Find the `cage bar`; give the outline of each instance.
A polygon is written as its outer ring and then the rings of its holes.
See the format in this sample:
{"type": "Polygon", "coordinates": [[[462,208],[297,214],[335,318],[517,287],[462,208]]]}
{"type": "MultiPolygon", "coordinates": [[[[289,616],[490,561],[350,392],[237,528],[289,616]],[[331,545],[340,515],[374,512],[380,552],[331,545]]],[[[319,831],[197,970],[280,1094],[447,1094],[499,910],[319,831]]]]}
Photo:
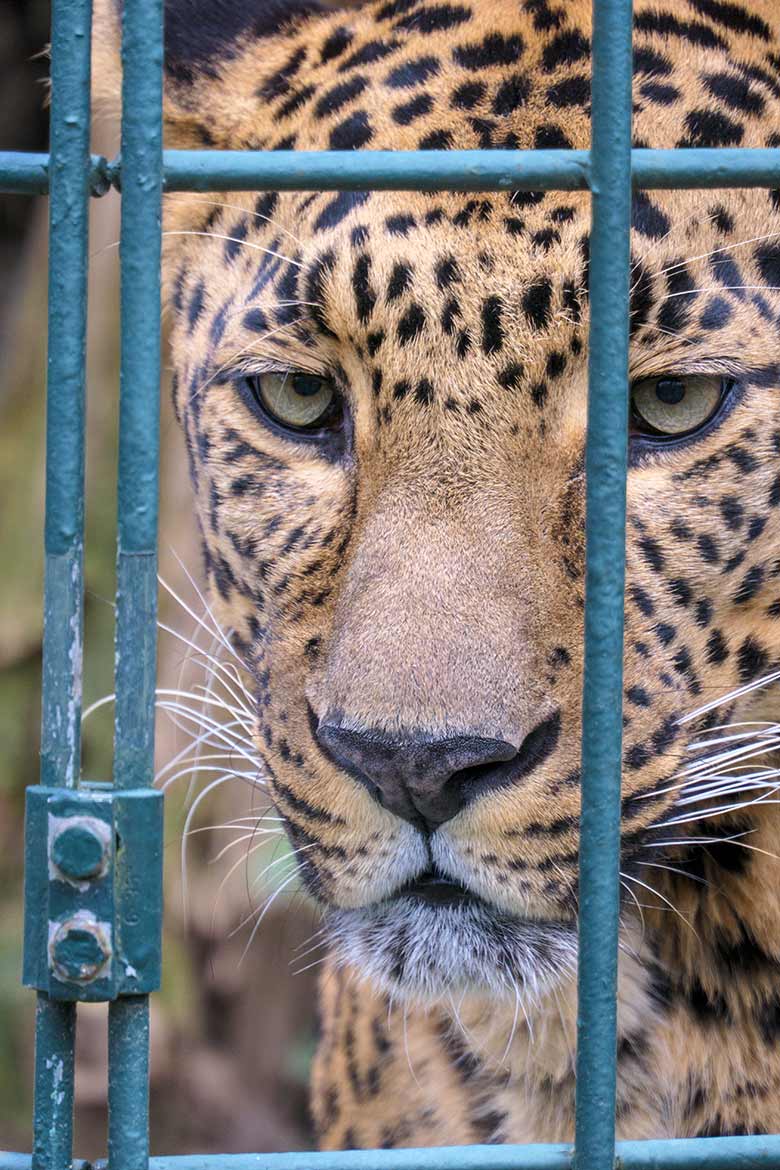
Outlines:
{"type": "Polygon", "coordinates": [[[622,701],[627,447],[629,387],[628,380],[632,83],[632,0],[599,0],[593,5],[592,218],[589,273],[590,298],[588,420],[586,455],[586,542],[585,653],[582,716],[582,768],[579,870],[578,1026],[577,1030],[575,1156],[576,1170],[603,1170],[613,1163],[615,1134],[617,980],[619,905],[620,803],[622,763],[622,701]]]}
{"type": "MultiPolygon", "coordinates": [[[[89,180],[91,0],[53,0],[49,180],[50,187],[46,447],[46,498],[41,760],[41,783],[73,788],[79,781],[83,611],[84,463],[89,180]]],[[[38,993],[36,1016],[33,1142],[33,1170],[67,1170],[72,1156],[75,1027],[75,1004],[52,1001],[43,991],[38,993]]]]}
{"type": "MultiPolygon", "coordinates": [[[[164,187],[165,191],[314,190],[467,190],[471,191],[588,189],[590,185],[590,151],[511,151],[482,151],[439,152],[389,151],[332,152],[265,152],[164,151],[164,187]]],[[[780,150],[759,148],[705,148],[651,149],[642,148],[631,151],[633,189],[700,189],[780,186],[780,150]]],[[[44,194],[49,190],[49,154],[0,152],[0,192],[23,195],[44,194]]],[[[121,190],[122,162],[92,155],[90,178],[93,196],[103,195],[112,185],[121,190]]]]}
{"type": "MultiPolygon", "coordinates": [[[[157,543],[160,363],[160,262],[162,171],[162,0],[134,0],[122,9],[122,139],[123,179],[120,238],[121,308],[117,587],[115,667],[114,786],[120,789],[144,788],[154,782],[154,712],[156,671],[157,543]]],[[[109,1156],[112,1166],[127,1170],[147,1170],[149,1150],[149,995],[118,998],[109,1004],[109,1156]]],[[[161,867],[160,857],[149,861],[161,867]]]]}

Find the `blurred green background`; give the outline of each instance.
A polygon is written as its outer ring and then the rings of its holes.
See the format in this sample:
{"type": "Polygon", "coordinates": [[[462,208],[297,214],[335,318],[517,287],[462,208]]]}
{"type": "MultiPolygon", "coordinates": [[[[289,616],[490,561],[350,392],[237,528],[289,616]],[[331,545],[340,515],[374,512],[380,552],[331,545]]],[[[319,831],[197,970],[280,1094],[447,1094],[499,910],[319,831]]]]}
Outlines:
{"type": "MultiPolygon", "coordinates": [[[[159,1153],[292,1149],[311,1146],[305,1081],[314,1041],[315,968],[295,973],[317,958],[318,951],[299,959],[318,923],[293,881],[273,903],[247,950],[253,922],[278,884],[292,871],[281,839],[261,845],[246,821],[233,828],[208,828],[264,810],[257,790],[237,780],[223,784],[199,807],[188,849],[188,914],[183,913],[180,848],[190,782],[185,775],[173,785],[166,803],[166,915],[163,988],[152,1004],[152,1148],[159,1153]]],[[[24,786],[37,780],[42,602],[47,210],[45,201],[0,195],[0,479],[0,1053],[0,1149],[30,1149],[34,995],[19,985],[22,919],[22,835],[24,786]]],[[[88,387],[85,708],[112,690],[112,675],[118,307],[118,200],[110,195],[92,204],[88,387]]],[[[40,55],[48,39],[48,0],[0,0],[0,149],[44,150],[48,141],[43,87],[48,63],[40,55]]],[[[197,577],[199,570],[182,444],[172,420],[164,385],[161,482],[161,571],[197,613],[203,609],[178,560],[197,577]]],[[[104,1006],[79,1009],[75,1152],[86,1159],[104,1154],[106,1065],[104,1006]]],[[[202,659],[174,636],[161,636],[160,684],[190,690],[204,682],[202,659]]],[[[84,773],[95,780],[111,776],[111,708],[108,704],[91,715],[84,727],[84,773]]],[[[184,727],[162,712],[158,720],[158,761],[161,766],[187,743],[184,727]]],[[[196,628],[191,616],[162,592],[160,620],[188,638],[196,628]]],[[[108,130],[97,127],[95,148],[111,154],[108,130]]],[[[194,778],[197,792],[214,773],[194,778]]]]}

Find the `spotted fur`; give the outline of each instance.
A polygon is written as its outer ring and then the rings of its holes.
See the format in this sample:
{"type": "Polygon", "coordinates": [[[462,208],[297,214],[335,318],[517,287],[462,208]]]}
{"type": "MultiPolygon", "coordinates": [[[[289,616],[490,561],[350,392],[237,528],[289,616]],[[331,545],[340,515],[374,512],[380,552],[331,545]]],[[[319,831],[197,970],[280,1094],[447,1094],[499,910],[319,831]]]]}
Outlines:
{"type": "MultiPolygon", "coordinates": [[[[314,1073],[314,1115],[325,1148],[572,1138],[583,574],[589,199],[584,193],[261,193],[169,196],[166,208],[165,296],[171,322],[176,407],[186,438],[211,598],[244,660],[256,702],[256,750],[311,892],[322,902],[331,945],[322,986],[322,1037],[314,1073]],[[432,830],[382,805],[383,790],[335,761],[320,739],[326,723],[364,743],[419,748],[423,785],[432,742],[463,737],[510,745],[520,756],[458,788],[458,809],[432,830]],[[243,373],[276,365],[334,378],[349,407],[346,426],[317,446],[264,425],[240,391],[243,373]],[[440,906],[398,893],[432,865],[477,898],[440,906]]],[[[734,791],[752,770],[762,783],[775,740],[757,724],[748,765],[713,763],[721,728],[771,717],[748,694],[703,711],[709,703],[774,671],[780,660],[780,192],[756,190],[636,194],[632,240],[631,378],[700,371],[735,379],[731,407],[691,439],[660,447],[632,437],[628,501],[618,1131],[623,1139],[780,1131],[780,875],[772,784],[734,791]],[[723,798],[696,798],[695,776],[735,778],[723,798]]],[[[170,146],[245,149],[587,148],[590,130],[590,14],[586,0],[377,0],[339,12],[289,0],[173,0],[168,4],[166,130],[170,146]]],[[[638,146],[780,146],[780,21],[775,0],[638,0],[635,21],[635,142],[638,146]]],[[[115,18],[104,0],[98,11],[96,76],[106,102],[116,95],[115,18]]]]}

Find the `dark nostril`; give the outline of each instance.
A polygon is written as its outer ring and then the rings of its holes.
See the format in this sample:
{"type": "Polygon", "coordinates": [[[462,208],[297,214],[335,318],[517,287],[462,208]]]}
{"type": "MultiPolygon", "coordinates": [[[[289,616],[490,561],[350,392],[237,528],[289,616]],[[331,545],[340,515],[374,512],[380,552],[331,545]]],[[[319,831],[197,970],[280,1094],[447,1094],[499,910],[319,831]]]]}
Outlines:
{"type": "Polygon", "coordinates": [[[468,788],[476,783],[484,786],[483,778],[497,767],[510,766],[517,754],[515,746],[503,740],[476,736],[455,737],[434,741],[429,738],[409,736],[402,741],[394,740],[379,732],[349,730],[322,720],[315,734],[327,756],[363,784],[380,804],[397,815],[421,827],[434,828],[455,816],[471,796],[468,788]]]}

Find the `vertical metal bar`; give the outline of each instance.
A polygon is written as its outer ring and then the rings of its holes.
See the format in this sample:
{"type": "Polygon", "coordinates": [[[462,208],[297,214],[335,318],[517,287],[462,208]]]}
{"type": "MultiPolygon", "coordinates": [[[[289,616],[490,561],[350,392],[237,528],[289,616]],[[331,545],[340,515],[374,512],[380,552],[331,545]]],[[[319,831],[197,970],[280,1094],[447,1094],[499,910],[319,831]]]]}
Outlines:
{"type": "MultiPolygon", "coordinates": [[[[160,331],[160,252],[162,168],[162,0],[125,0],[123,7],[122,63],[123,67],[121,273],[121,365],[119,453],[115,743],[114,784],[121,789],[151,785],[153,773],[156,634],[160,331]]],[[[148,1163],[149,1141],[148,1074],[149,1013],[147,996],[119,999],[109,1007],[109,1162],[122,1170],[145,1170],[148,1163]]]]}
{"type": "Polygon", "coordinates": [[[145,786],[153,780],[154,696],[156,663],[157,527],[158,493],[160,330],[160,251],[162,171],[162,0],[128,0],[123,6],[122,212],[120,246],[121,268],[121,359],[118,518],[118,579],[116,645],[115,785],[123,788],[145,786]]]}
{"type": "Polygon", "coordinates": [[[148,1163],[149,1143],[148,1079],[149,1073],[149,1017],[147,996],[134,996],[113,1001],[109,1007],[109,1099],[110,1115],[108,1148],[109,1166],[114,1170],[145,1170],[148,1163]]]}
{"type": "Polygon", "coordinates": [[[614,1161],[616,1066],[616,1011],[622,719],[623,627],[628,388],[628,335],[631,178],[632,0],[593,0],[592,228],[590,250],[590,315],[587,467],[587,556],[582,761],[582,810],[581,814],[576,1135],[577,1170],[610,1170],[614,1161]]]}
{"type": "Polygon", "coordinates": [[[91,0],[54,0],[52,16],[50,210],[47,387],[45,570],[41,776],[43,784],[74,787],[79,779],[80,753],[83,581],[85,373],[88,251],[91,0]]]}
{"type": "MultiPolygon", "coordinates": [[[[88,254],[91,16],[91,0],[54,0],[52,11],[47,389],[45,562],[41,753],[41,783],[54,786],[75,787],[79,780],[83,613],[84,459],[86,330],[88,254]]],[[[71,1164],[76,1004],[51,1001],[45,993],[38,993],[35,1044],[34,1170],[65,1170],[71,1164]]]]}
{"type": "Polygon", "coordinates": [[[52,1000],[41,991],[37,996],[36,1030],[35,1038],[36,1050],[34,1092],[34,1144],[31,1170],[69,1170],[72,1156],[76,1007],[75,1003],[52,1000]]]}

